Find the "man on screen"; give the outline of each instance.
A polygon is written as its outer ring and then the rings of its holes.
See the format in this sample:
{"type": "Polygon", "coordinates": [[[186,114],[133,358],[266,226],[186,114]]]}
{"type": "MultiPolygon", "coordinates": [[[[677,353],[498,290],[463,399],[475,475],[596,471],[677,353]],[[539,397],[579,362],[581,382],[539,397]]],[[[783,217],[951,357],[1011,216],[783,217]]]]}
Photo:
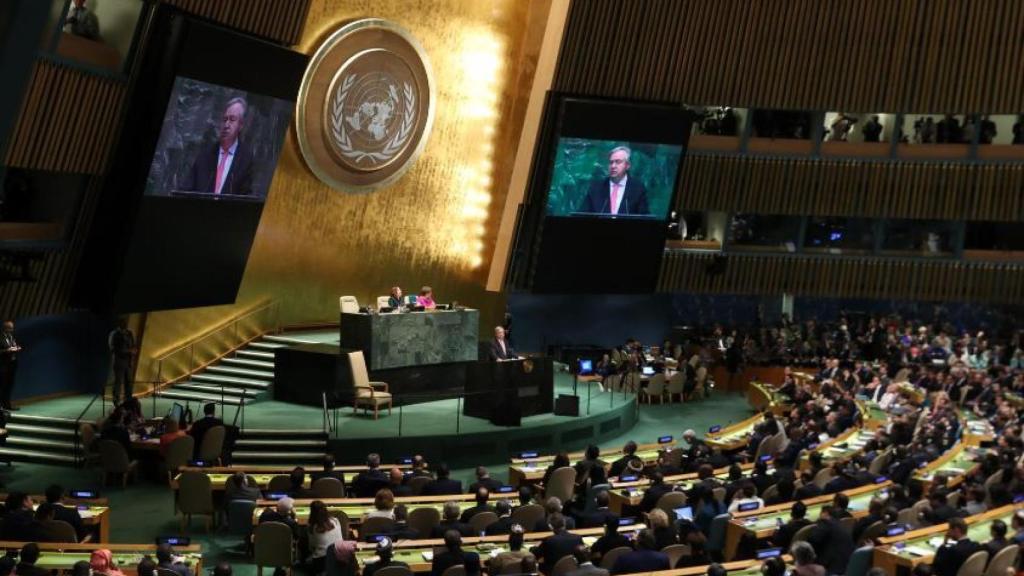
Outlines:
{"type": "Polygon", "coordinates": [[[252,152],[246,142],[239,139],[240,134],[244,128],[248,106],[245,99],[237,97],[228,101],[224,110],[218,133],[218,141],[215,147],[204,147],[197,156],[190,171],[186,175],[180,189],[184,191],[200,192],[213,194],[252,195],[253,163],[252,152]]]}
{"type": "Polygon", "coordinates": [[[608,177],[592,181],[589,190],[578,208],[578,212],[617,215],[650,215],[645,187],[640,180],[629,175],[631,150],[623,145],[612,149],[609,154],[608,177]]]}

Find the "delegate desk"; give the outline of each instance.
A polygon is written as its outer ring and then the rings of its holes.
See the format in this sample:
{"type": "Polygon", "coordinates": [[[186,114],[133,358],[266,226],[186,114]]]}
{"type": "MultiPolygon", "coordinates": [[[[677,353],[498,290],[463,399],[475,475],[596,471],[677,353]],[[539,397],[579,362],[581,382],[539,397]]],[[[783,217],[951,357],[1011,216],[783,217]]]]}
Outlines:
{"type": "MultiPolygon", "coordinates": [[[[242,472],[253,479],[259,489],[266,490],[271,479],[277,476],[289,476],[295,467],[271,466],[186,467],[179,468],[179,472],[200,472],[205,474],[211,479],[211,488],[215,493],[224,491],[227,480],[236,472],[242,472]]],[[[334,466],[334,470],[343,472],[346,479],[346,486],[350,485],[352,479],[359,473],[367,470],[367,466],[354,465],[334,466]]],[[[312,473],[321,471],[319,469],[307,469],[305,487],[310,488],[312,481],[312,473]]],[[[411,465],[406,464],[386,465],[380,467],[387,470],[395,466],[403,471],[411,470],[411,465]]],[[[178,491],[178,482],[179,474],[174,477],[171,486],[173,490],[178,491]]]]}
{"type": "Polygon", "coordinates": [[[363,351],[368,369],[374,371],[425,365],[476,361],[478,349],[479,311],[473,309],[379,314],[342,313],[340,319],[340,347],[363,351]]]}
{"type": "MultiPolygon", "coordinates": [[[[157,545],[151,544],[119,544],[97,543],[81,544],[59,543],[38,543],[41,554],[35,566],[50,571],[69,571],[79,561],[89,561],[92,552],[99,549],[106,549],[112,551],[113,559],[118,568],[127,575],[136,575],[137,564],[147,555],[155,558],[157,545]]],[[[179,546],[174,548],[175,555],[181,557],[192,570],[193,574],[202,574],[202,556],[200,544],[192,544],[188,546],[179,546]]],[[[0,550],[17,551],[26,543],[24,542],[0,541],[0,550]]]]}
{"type": "MultiPolygon", "coordinates": [[[[760,542],[772,536],[779,525],[790,521],[793,502],[787,502],[745,512],[734,513],[726,528],[725,556],[728,560],[734,556],[737,546],[744,534],[753,534],[760,542]]],[[[887,480],[881,483],[862,486],[841,492],[849,497],[848,509],[853,517],[859,518],[867,514],[870,502],[874,497],[888,498],[888,489],[893,483],[887,480]]],[[[806,519],[817,520],[823,506],[831,504],[835,494],[827,494],[802,501],[807,506],[806,519]]]]}
{"type": "MultiPolygon", "coordinates": [[[[893,576],[909,575],[915,566],[922,563],[931,563],[938,548],[942,545],[949,524],[940,524],[904,533],[901,535],[881,538],[878,546],[874,548],[873,566],[883,568],[886,574],[893,576]]],[[[1015,512],[1022,509],[1024,505],[1017,504],[987,511],[965,518],[968,528],[968,537],[975,542],[984,543],[991,539],[991,524],[997,519],[1003,520],[1009,527],[1015,512]]]]}
{"type": "MultiPolygon", "coordinates": [[[[528,458],[512,458],[509,467],[509,484],[516,487],[526,484],[539,484],[548,466],[553,465],[554,455],[545,455],[528,458]]],[[[662,452],[672,450],[676,444],[670,440],[663,443],[651,443],[638,445],[635,455],[641,459],[645,464],[655,464],[662,452]]],[[[600,457],[606,464],[606,469],[611,462],[623,456],[621,448],[601,449],[600,457]]],[[[571,466],[584,458],[585,453],[581,451],[568,453],[571,466]]]]}
{"type": "MultiPolygon", "coordinates": [[[[441,539],[402,540],[396,543],[393,552],[393,559],[407,563],[411,571],[417,573],[430,572],[432,559],[435,549],[444,548],[444,541],[441,539]]],[[[463,537],[463,551],[479,553],[482,565],[491,558],[508,549],[508,535],[463,537]]],[[[373,543],[360,543],[356,556],[361,570],[368,564],[378,561],[373,543]]],[[[603,534],[604,528],[575,529],[569,532],[583,537],[584,543],[590,546],[603,534]]],[[[551,532],[529,532],[524,535],[523,549],[526,550],[539,544],[541,540],[551,535],[551,532]]],[[[641,524],[632,524],[619,527],[619,532],[634,534],[647,527],[641,524]]]]}
{"type": "Polygon", "coordinates": [[[708,446],[714,449],[719,449],[724,452],[729,452],[739,450],[746,447],[749,441],[749,437],[753,432],[756,425],[764,421],[764,414],[757,414],[745,420],[735,424],[726,427],[714,433],[709,433],[705,436],[704,441],[708,446]]]}
{"type": "MultiPolygon", "coordinates": [[[[394,501],[396,505],[404,504],[410,512],[418,508],[433,508],[441,512],[445,503],[450,502],[458,502],[461,511],[475,506],[475,494],[458,494],[456,495],[395,497],[394,501]]],[[[344,498],[340,499],[320,499],[327,507],[330,513],[337,516],[343,513],[348,519],[350,527],[359,525],[366,514],[376,509],[373,498],[344,498]]],[[[294,509],[296,520],[299,524],[306,525],[308,521],[310,506],[314,499],[300,499],[294,501],[294,509]]],[[[253,525],[258,524],[259,515],[266,509],[276,507],[276,501],[270,500],[259,500],[253,515],[253,525]]],[[[491,497],[492,503],[500,500],[499,496],[506,495],[496,494],[491,497]]],[[[518,494],[508,494],[508,498],[517,498],[518,494]]]]}
{"type": "Polygon", "coordinates": [[[980,465],[976,462],[976,458],[982,456],[987,450],[969,446],[964,441],[959,441],[941,456],[921,469],[915,471],[914,477],[922,482],[926,492],[931,488],[936,476],[943,475],[948,477],[947,486],[951,488],[956,486],[963,482],[964,478],[980,465]]]}
{"type": "Polygon", "coordinates": [[[479,361],[468,365],[464,389],[466,394],[463,411],[465,415],[488,419],[495,425],[519,426],[521,417],[550,413],[553,409],[553,360],[548,357],[502,361],[479,361]]]}
{"type": "MultiPolygon", "coordinates": [[[[97,542],[109,542],[110,526],[110,510],[108,500],[104,498],[64,498],[62,504],[68,507],[76,507],[82,520],[82,525],[95,532],[97,542]]],[[[38,504],[46,500],[44,495],[28,495],[33,502],[33,509],[37,508],[38,504]]],[[[0,500],[5,499],[7,494],[0,493],[0,500]]]]}
{"type": "MultiPolygon", "coordinates": [[[[652,482],[646,477],[631,481],[624,481],[620,479],[614,479],[610,482],[609,499],[609,509],[617,514],[621,514],[626,506],[638,507],[642,502],[644,491],[652,482]]],[[[698,473],[692,472],[676,475],[665,476],[663,480],[667,484],[677,486],[684,491],[689,491],[698,478],[698,473]]],[[[724,483],[728,480],[730,467],[722,467],[714,471],[713,477],[724,483]]],[[[754,463],[745,463],[740,465],[744,478],[749,477],[754,467],[754,463]]],[[[767,473],[771,474],[775,472],[775,468],[769,467],[767,473]]]]}

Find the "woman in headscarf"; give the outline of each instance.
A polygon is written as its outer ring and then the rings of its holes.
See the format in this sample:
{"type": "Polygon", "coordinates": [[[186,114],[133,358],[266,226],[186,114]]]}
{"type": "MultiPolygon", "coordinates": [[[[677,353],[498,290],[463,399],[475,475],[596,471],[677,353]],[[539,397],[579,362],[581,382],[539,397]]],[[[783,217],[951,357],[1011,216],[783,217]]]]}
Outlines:
{"type": "Polygon", "coordinates": [[[108,576],[124,576],[123,572],[115,565],[111,551],[107,549],[97,549],[92,552],[90,559],[90,565],[94,574],[105,574],[108,576]]]}

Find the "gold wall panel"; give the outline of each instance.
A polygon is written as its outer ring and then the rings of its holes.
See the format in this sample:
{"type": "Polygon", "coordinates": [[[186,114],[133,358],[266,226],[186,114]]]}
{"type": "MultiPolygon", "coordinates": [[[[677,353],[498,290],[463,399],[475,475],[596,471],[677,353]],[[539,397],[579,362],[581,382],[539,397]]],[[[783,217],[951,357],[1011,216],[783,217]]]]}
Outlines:
{"type": "Polygon", "coordinates": [[[310,55],[329,34],[347,21],[374,16],[392,20],[409,30],[426,49],[437,85],[437,107],[433,129],[423,154],[399,182],[371,194],[355,195],[333,190],[315,178],[301,159],[294,133],[290,132],[276,172],[235,305],[152,313],[148,315],[138,380],[156,375],[151,358],[262,300],[277,300],[282,325],[337,321],[339,295],[350,294],[369,304],[397,283],[409,293],[428,283],[441,303],[453,300],[481,310],[481,333],[486,336],[504,313],[504,296],[485,291],[485,255],[491,254],[539,51],[539,43],[523,40],[538,37],[535,27],[546,25],[550,0],[453,0],[439,1],[377,0],[312,0],[298,49],[310,55]]]}

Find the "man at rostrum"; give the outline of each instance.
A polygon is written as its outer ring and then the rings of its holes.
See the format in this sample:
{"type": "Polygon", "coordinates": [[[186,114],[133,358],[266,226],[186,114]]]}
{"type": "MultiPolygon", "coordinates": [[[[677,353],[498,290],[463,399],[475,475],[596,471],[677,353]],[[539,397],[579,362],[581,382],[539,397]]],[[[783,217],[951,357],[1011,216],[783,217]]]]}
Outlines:
{"type": "Polygon", "coordinates": [[[495,361],[514,359],[518,358],[515,351],[507,340],[504,328],[500,326],[494,328],[495,337],[491,342],[491,359],[495,361]]]}
{"type": "Polygon", "coordinates": [[[587,193],[576,210],[582,213],[620,215],[649,215],[650,211],[648,205],[646,188],[640,180],[629,175],[631,150],[623,145],[611,150],[608,157],[608,177],[593,180],[587,193]]]}

